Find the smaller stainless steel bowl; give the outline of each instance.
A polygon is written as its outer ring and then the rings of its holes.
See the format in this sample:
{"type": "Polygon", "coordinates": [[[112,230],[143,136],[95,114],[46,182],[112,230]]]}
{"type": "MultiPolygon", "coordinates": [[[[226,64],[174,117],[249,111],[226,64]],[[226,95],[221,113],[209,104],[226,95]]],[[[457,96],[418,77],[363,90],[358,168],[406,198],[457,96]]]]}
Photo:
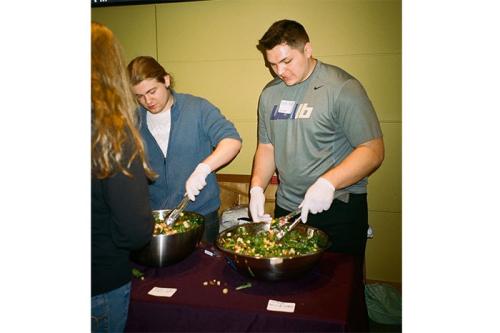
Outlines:
{"type": "MultiPolygon", "coordinates": [[[[316,252],[311,254],[282,257],[265,258],[239,254],[227,249],[223,248],[221,240],[228,232],[232,232],[240,226],[235,226],[220,233],[216,241],[217,248],[223,252],[229,265],[244,275],[258,279],[274,281],[299,277],[314,267],[321,258],[322,254],[331,245],[328,235],[323,231],[306,224],[299,224],[295,230],[307,235],[308,232],[314,232],[320,236],[320,249],[316,252]]],[[[260,231],[266,229],[266,223],[261,222],[259,223],[250,223],[244,225],[251,234],[255,234],[260,231]]]]}
{"type": "MultiPolygon", "coordinates": [[[[176,263],[182,260],[192,253],[201,239],[203,234],[205,221],[203,216],[195,212],[183,211],[185,215],[201,218],[203,222],[200,226],[182,233],[178,233],[171,235],[153,235],[152,240],[146,246],[139,250],[132,252],[131,257],[132,260],[142,265],[154,267],[161,267],[176,263]]],[[[156,210],[152,212],[155,220],[164,220],[171,210],[167,209],[165,210],[156,210]]]]}

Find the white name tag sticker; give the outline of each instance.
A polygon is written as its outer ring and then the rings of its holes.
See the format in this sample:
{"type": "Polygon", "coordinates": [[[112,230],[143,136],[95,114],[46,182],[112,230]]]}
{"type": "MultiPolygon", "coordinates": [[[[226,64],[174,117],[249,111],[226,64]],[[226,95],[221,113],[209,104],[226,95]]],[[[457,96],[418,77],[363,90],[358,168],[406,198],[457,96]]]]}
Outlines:
{"type": "Polygon", "coordinates": [[[284,312],[293,313],[295,309],[295,303],[283,302],[278,301],[274,300],[270,300],[268,301],[267,310],[269,311],[273,311],[284,312]]]}
{"type": "Polygon", "coordinates": [[[280,105],[278,111],[280,113],[287,114],[291,114],[295,106],[295,101],[291,101],[283,100],[280,103],[280,105]]]}
{"type": "Polygon", "coordinates": [[[153,287],[148,293],[149,295],[161,297],[170,297],[178,290],[175,288],[167,288],[153,287]]]}

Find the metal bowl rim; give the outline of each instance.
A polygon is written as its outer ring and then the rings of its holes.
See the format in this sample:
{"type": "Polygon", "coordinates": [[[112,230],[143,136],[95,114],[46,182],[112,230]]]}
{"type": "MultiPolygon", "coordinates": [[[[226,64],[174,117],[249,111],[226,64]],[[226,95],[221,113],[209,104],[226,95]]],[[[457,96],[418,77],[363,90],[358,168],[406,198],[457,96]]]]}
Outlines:
{"type": "MultiPolygon", "coordinates": [[[[153,238],[157,238],[166,237],[164,238],[171,237],[176,235],[180,235],[185,234],[192,231],[195,231],[200,228],[205,224],[205,217],[202,215],[196,212],[192,211],[184,211],[184,212],[192,214],[197,215],[203,218],[202,221],[202,223],[195,228],[182,232],[169,235],[163,234],[159,234],[157,235],[153,234],[152,236],[153,238]]],[[[152,210],[153,213],[158,212],[156,213],[165,211],[169,212],[173,209],[161,209],[157,210],[152,210]]]]}
{"type": "MultiPolygon", "coordinates": [[[[169,212],[173,210],[171,209],[158,209],[156,210],[152,210],[153,213],[165,212],[163,211],[169,212]]],[[[192,211],[186,210],[183,212],[188,213],[189,213],[197,215],[204,217],[202,214],[192,211]]]]}
{"type": "MultiPolygon", "coordinates": [[[[313,253],[303,254],[294,256],[280,257],[257,257],[244,254],[237,253],[233,251],[223,248],[219,244],[219,240],[222,235],[235,229],[243,225],[236,225],[221,232],[218,236],[215,243],[216,246],[219,250],[228,254],[235,255],[245,258],[248,258],[256,260],[283,260],[288,259],[303,258],[317,255],[324,252],[331,246],[331,242],[327,233],[315,227],[309,226],[305,226],[305,227],[313,229],[325,235],[327,239],[326,246],[321,248],[317,251],[313,253]]],[[[249,222],[255,224],[264,224],[268,222],[249,222]]]]}

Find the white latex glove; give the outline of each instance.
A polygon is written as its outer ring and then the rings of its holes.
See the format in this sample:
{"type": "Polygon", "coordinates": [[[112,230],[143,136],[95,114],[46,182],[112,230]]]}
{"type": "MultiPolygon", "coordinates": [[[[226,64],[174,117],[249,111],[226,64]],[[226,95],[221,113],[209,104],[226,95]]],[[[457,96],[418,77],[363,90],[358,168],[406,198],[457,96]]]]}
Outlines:
{"type": "Polygon", "coordinates": [[[250,191],[250,195],[249,208],[253,223],[254,222],[270,222],[272,219],[269,214],[264,214],[264,210],[265,196],[263,190],[260,186],[253,186],[250,191]]]}
{"type": "Polygon", "coordinates": [[[306,192],[304,199],[298,208],[302,208],[301,213],[301,219],[303,223],[307,222],[308,213],[310,212],[313,214],[319,213],[330,208],[334,198],[335,188],[329,181],[324,178],[320,177],[317,181],[310,186],[306,192]]]}
{"type": "Polygon", "coordinates": [[[200,163],[195,169],[186,182],[185,187],[186,193],[191,201],[195,201],[195,197],[199,194],[201,189],[203,189],[206,185],[206,177],[212,172],[211,167],[204,163],[200,163]]]}

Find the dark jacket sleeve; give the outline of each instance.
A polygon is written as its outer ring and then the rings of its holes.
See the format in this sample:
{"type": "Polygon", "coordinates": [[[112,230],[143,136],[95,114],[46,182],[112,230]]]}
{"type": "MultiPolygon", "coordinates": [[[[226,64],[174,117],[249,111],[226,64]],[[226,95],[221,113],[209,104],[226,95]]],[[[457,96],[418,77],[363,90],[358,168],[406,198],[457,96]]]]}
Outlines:
{"type": "Polygon", "coordinates": [[[131,165],[130,171],[133,177],[126,176],[121,172],[108,179],[105,183],[104,195],[111,212],[112,222],[110,226],[111,236],[116,247],[132,250],[140,248],[146,244],[151,240],[154,225],[152,214],[149,203],[147,179],[143,167],[138,158],[136,158],[131,165]]]}

